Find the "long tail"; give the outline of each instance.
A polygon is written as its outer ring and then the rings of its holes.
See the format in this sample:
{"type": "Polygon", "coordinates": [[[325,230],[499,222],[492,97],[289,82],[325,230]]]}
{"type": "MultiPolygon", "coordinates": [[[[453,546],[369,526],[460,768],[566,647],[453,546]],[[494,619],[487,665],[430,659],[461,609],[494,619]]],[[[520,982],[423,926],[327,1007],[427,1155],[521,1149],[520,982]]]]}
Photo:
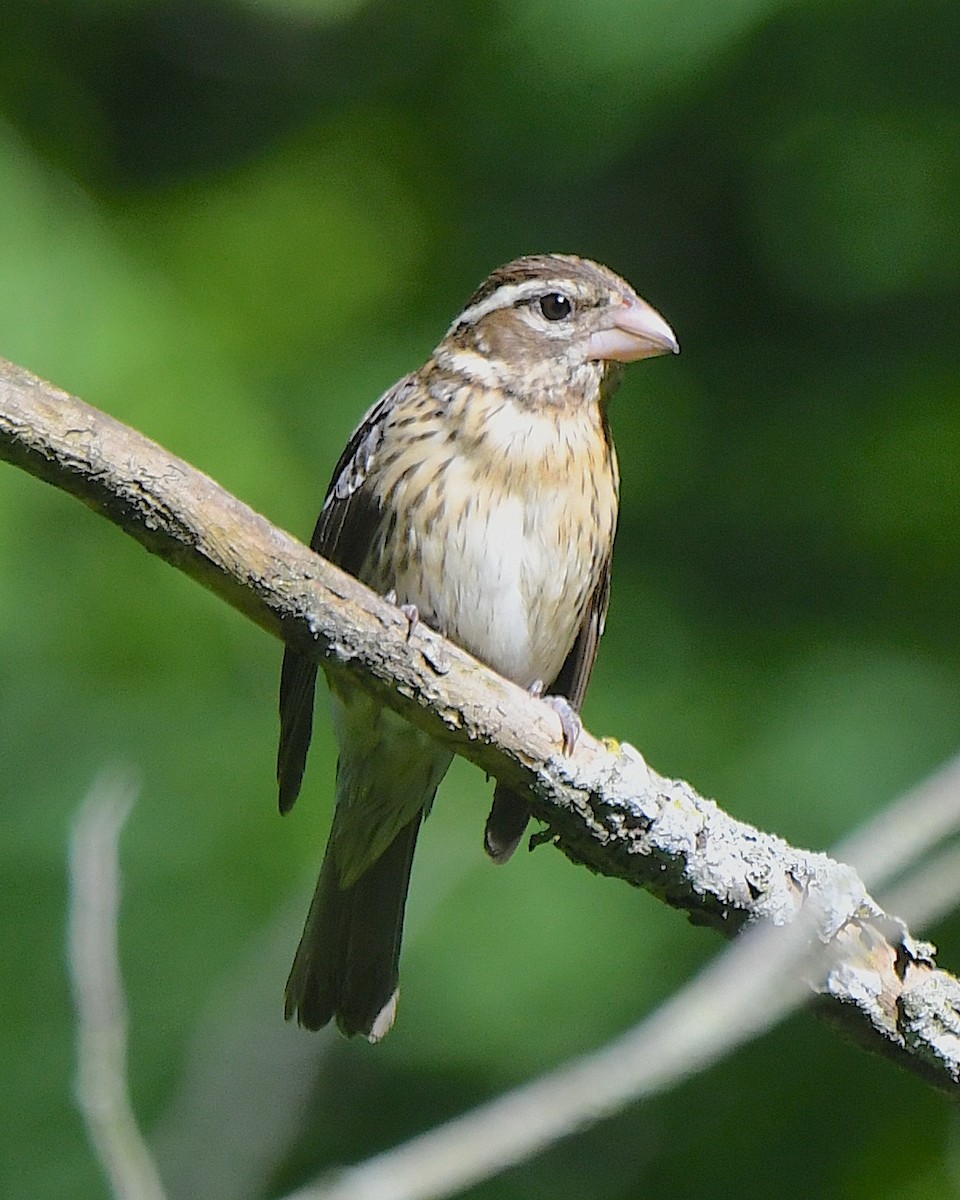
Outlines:
{"type": "Polygon", "coordinates": [[[398,968],[405,906],[414,851],[423,813],[421,809],[373,864],[351,885],[343,889],[329,843],[305,926],[286,987],[285,1014],[288,1019],[296,1014],[300,1024],[310,1029],[320,1029],[333,1018],[344,1035],[361,1033],[374,1043],[389,1031],[395,1016],[398,987],[398,968]]]}

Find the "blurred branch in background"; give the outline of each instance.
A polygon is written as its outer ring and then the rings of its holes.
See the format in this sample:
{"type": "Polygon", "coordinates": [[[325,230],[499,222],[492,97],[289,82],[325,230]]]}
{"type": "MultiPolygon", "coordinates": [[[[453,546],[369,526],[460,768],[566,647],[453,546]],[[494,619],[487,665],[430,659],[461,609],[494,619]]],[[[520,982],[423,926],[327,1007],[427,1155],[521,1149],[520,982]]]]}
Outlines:
{"type": "Polygon", "coordinates": [[[118,1200],[164,1200],[165,1193],[148,1147],[138,1128],[130,1098],[127,1074],[127,1010],[118,957],[118,918],[120,894],[118,843],[120,832],[137,796],[138,784],[127,772],[103,773],[95,780],[73,823],[70,842],[70,876],[68,956],[77,1017],[76,1028],[77,1054],[76,1099],[98,1158],[118,1200]]]}
{"type": "MultiPolygon", "coordinates": [[[[950,908],[956,897],[946,880],[946,890],[933,882],[941,867],[930,876],[929,886],[918,886],[916,870],[932,849],[955,834],[960,824],[960,756],[956,756],[893,803],[866,826],[844,838],[833,850],[837,858],[854,863],[870,889],[893,889],[887,906],[911,922],[926,924],[950,908]],[[898,887],[896,881],[908,871],[912,877],[898,887]]],[[[946,853],[946,860],[937,859],[935,863],[953,861],[957,852],[956,848],[946,853]]],[[[925,870],[936,867],[934,863],[925,862],[925,870]]]]}
{"type": "Polygon", "coordinates": [[[730,936],[750,920],[790,925],[806,905],[818,940],[831,948],[832,967],[815,989],[833,998],[836,1012],[853,1033],[933,1082],[952,1091],[960,1074],[960,1043],[956,981],[935,969],[930,952],[873,901],[852,869],[739,823],[681,782],[659,776],[627,745],[612,750],[585,732],[572,759],[557,754],[558,732],[552,711],[424,627],[411,639],[404,615],[256,514],[208,478],[122,424],[8,363],[0,371],[0,456],[80,497],[163,558],[205,584],[271,632],[316,658],[328,673],[348,672],[381,700],[501,780],[531,790],[534,814],[549,825],[550,837],[570,859],[650,891],[730,936]]]}

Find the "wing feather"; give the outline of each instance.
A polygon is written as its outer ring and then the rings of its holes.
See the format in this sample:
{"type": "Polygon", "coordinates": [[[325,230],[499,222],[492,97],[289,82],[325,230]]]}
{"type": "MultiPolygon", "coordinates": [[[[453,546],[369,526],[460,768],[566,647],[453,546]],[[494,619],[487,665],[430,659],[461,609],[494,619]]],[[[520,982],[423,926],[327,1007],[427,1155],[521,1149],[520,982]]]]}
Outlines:
{"type": "MultiPolygon", "coordinates": [[[[371,407],[352,434],[334,469],[310,543],[311,549],[351,574],[359,578],[382,517],[379,506],[367,482],[376,465],[377,455],[383,441],[385,425],[402,395],[414,385],[413,376],[407,376],[392,387],[371,407]]],[[[277,763],[280,811],[285,813],[293,806],[300,789],[312,732],[315,687],[318,671],[317,664],[288,646],[283,656],[279,703],[281,729],[277,763]]]]}
{"type": "Polygon", "coordinates": [[[546,689],[548,693],[565,697],[576,711],[581,709],[596,659],[600,640],[604,629],[610,594],[610,570],[611,562],[609,557],[603,565],[598,583],[588,603],[587,610],[578,635],[555,681],[546,689]]]}

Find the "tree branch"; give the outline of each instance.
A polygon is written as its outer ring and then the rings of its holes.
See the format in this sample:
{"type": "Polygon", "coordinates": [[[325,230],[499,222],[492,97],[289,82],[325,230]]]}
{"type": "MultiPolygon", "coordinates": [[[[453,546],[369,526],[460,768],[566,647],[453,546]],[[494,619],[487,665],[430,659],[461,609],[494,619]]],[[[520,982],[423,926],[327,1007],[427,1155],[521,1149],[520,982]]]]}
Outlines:
{"type": "Polygon", "coordinates": [[[136,797],[137,785],[133,778],[116,771],[102,774],[92,786],[73,822],[70,841],[69,966],[77,1013],[77,1102],[97,1155],[117,1200],[165,1200],[165,1193],[149,1149],[140,1132],[130,1099],[127,1066],[127,1010],[118,957],[118,921],[120,882],[117,848],[120,832],[136,797]]]}
{"type": "Polygon", "coordinates": [[[853,870],[820,854],[806,853],[730,817],[685,783],[656,775],[630,745],[600,742],[585,731],[572,758],[561,755],[557,714],[421,624],[408,638],[408,620],[397,610],[260,516],[201,473],[121,423],[0,359],[0,457],[77,496],[165,560],[211,589],[271,633],[317,659],[328,675],[348,674],[381,700],[491,774],[513,786],[531,789],[534,814],[549,825],[549,836],[571,860],[646,889],[729,937],[750,920],[789,926],[804,910],[809,939],[827,950],[809,983],[850,1032],[955,1095],[960,1074],[960,982],[935,967],[931,947],[915,941],[901,922],[881,911],[853,870]]]}

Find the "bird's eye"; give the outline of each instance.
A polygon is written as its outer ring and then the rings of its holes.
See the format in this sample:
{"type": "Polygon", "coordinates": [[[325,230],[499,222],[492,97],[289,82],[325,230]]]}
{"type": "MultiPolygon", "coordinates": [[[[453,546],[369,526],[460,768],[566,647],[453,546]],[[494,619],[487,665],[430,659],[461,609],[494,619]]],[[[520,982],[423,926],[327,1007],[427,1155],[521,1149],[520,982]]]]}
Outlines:
{"type": "Polygon", "coordinates": [[[546,319],[553,322],[563,320],[572,313],[572,304],[568,297],[560,292],[547,294],[541,297],[539,303],[540,311],[546,319]]]}

